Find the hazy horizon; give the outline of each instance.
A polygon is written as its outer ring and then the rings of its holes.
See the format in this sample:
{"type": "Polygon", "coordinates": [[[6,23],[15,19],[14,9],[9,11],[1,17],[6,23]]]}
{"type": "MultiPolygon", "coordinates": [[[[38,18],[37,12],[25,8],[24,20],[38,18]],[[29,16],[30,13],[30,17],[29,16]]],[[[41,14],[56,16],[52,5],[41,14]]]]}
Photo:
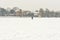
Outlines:
{"type": "Polygon", "coordinates": [[[32,11],[36,10],[39,10],[39,8],[44,8],[42,9],[48,8],[50,10],[60,11],[60,5],[59,7],[60,1],[60,0],[0,0],[0,7],[5,7],[3,8],[11,7],[9,8],[18,7],[24,10],[34,10],[32,11]]]}

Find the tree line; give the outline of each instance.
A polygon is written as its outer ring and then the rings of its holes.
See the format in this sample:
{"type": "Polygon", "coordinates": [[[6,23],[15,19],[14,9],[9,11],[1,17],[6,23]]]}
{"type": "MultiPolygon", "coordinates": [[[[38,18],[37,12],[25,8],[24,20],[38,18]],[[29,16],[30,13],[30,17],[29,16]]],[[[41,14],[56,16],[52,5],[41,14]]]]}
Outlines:
{"type": "Polygon", "coordinates": [[[15,7],[11,9],[9,7],[8,9],[0,8],[0,16],[16,16],[16,10],[15,12],[15,10],[19,9],[19,14],[17,16],[22,16],[22,15],[27,17],[32,17],[30,16],[35,17],[60,17],[60,12],[54,11],[50,11],[50,10],[46,8],[46,10],[42,9],[44,8],[39,8],[41,9],[34,11],[38,13],[36,13],[37,15],[33,15],[36,14],[33,12],[26,12],[25,15],[22,11],[22,9],[17,8],[19,7],[15,7]],[[21,15],[20,15],[20,14],[21,14],[21,15]]]}

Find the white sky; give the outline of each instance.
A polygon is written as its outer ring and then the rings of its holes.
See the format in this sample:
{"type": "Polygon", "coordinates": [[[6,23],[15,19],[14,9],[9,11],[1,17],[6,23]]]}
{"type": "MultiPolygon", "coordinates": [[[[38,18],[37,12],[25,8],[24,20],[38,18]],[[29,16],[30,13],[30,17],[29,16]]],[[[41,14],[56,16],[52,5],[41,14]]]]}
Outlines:
{"type": "Polygon", "coordinates": [[[3,8],[11,7],[11,8],[16,6],[24,10],[35,10],[41,8],[45,9],[46,8],[47,8],[51,10],[60,10],[60,0],[0,0],[0,7],[5,7],[3,8]]]}

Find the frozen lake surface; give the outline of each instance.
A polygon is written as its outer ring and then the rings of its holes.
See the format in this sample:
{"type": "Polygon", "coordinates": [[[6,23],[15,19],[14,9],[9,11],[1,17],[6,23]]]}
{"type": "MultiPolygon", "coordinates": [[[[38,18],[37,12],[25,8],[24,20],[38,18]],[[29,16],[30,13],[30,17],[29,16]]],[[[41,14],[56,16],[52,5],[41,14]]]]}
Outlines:
{"type": "Polygon", "coordinates": [[[30,18],[26,18],[12,17],[0,17],[0,40],[60,40],[60,18],[34,18],[33,20],[30,18]]]}

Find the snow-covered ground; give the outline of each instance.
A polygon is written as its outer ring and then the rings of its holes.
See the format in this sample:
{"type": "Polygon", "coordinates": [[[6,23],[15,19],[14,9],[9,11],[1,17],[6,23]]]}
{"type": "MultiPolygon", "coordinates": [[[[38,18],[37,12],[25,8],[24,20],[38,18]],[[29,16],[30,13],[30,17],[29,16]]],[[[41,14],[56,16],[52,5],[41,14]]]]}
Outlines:
{"type": "Polygon", "coordinates": [[[33,20],[30,18],[26,18],[12,17],[0,17],[0,40],[60,40],[60,18],[34,18],[33,20]]]}

